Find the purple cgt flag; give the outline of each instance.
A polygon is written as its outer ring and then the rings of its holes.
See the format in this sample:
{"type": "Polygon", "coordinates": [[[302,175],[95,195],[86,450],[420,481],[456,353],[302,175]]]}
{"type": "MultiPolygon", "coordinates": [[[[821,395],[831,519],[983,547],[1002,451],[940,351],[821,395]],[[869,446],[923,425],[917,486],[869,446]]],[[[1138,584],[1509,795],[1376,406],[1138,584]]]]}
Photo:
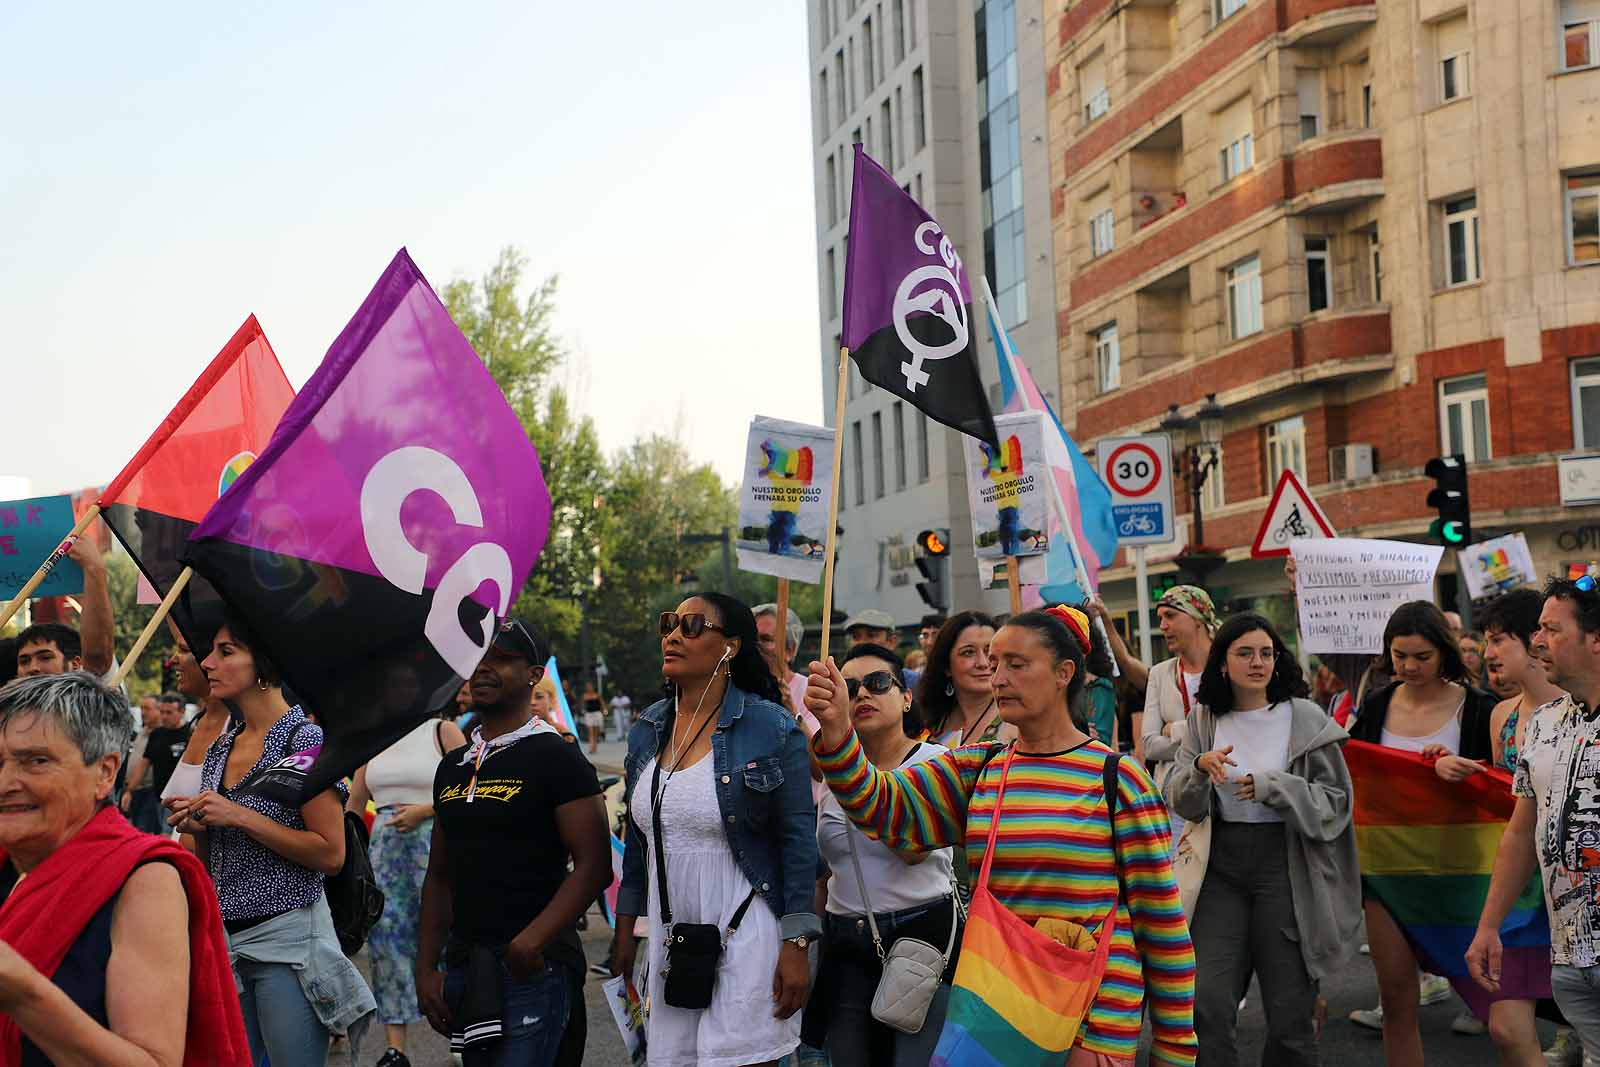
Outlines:
{"type": "Polygon", "coordinates": [[[931,418],[1000,448],[977,364],[977,333],[973,319],[971,291],[964,263],[940,225],[856,144],[855,150],[841,341],[857,364],[862,377],[908,401],[931,418]]]}
{"type": "Polygon", "coordinates": [[[550,500],[535,449],[493,379],[403,248],[287,410],[263,453],[213,505],[190,537],[185,561],[206,577],[253,632],[254,652],[270,661],[325,730],[322,750],[305,783],[306,796],[319,791],[381,751],[445,704],[478,662],[542,550],[550,522],[550,500]]]}

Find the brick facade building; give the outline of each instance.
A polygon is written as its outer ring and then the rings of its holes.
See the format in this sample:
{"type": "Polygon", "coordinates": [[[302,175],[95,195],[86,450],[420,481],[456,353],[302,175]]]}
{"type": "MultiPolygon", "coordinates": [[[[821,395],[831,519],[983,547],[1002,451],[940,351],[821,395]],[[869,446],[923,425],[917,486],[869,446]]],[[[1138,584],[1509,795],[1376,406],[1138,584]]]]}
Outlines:
{"type": "MultiPolygon", "coordinates": [[[[1421,539],[1431,518],[1422,464],[1445,451],[1467,454],[1475,529],[1489,533],[1525,530],[1541,570],[1600,553],[1600,507],[1561,507],[1556,457],[1600,448],[1600,1],[1582,0],[1046,0],[1045,63],[1062,415],[1086,450],[1102,435],[1155,430],[1172,403],[1191,414],[1213,392],[1226,411],[1220,465],[1202,492],[1206,542],[1226,549],[1228,562],[1209,583],[1236,602],[1282,594],[1280,566],[1248,559],[1249,547],[1281,469],[1295,469],[1342,535],[1421,539]]],[[[1107,601],[1128,608],[1134,595],[1127,567],[1102,575],[1107,601]]]]}

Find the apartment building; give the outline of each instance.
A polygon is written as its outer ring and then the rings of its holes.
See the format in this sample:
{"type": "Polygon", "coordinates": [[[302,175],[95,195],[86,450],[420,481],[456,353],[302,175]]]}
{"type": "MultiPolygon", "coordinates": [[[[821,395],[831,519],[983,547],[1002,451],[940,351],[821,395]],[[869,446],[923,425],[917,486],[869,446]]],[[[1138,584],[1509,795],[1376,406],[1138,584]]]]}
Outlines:
{"type": "MultiPolygon", "coordinates": [[[[1057,396],[1054,277],[1050,236],[1050,171],[1046,131],[1044,15],[1037,5],[1003,0],[808,0],[818,278],[822,319],[818,327],[825,419],[845,423],[836,606],[847,612],[870,606],[888,610],[903,627],[912,627],[928,610],[917,592],[913,542],[924,528],[950,529],[950,602],[957,608],[1005,609],[1005,590],[980,590],[959,434],[927,420],[920,412],[849,371],[845,412],[834,412],[854,146],[859,141],[946,228],[973,276],[986,274],[1014,343],[1047,396],[1057,396]]],[[[982,311],[974,319],[984,378],[998,406],[997,370],[982,311]]]]}
{"type": "MultiPolygon", "coordinates": [[[[1103,435],[1156,430],[1170,414],[1191,415],[1212,393],[1224,411],[1217,463],[1199,492],[1205,541],[1227,555],[1209,583],[1224,600],[1284,610],[1281,565],[1249,559],[1249,547],[1282,470],[1296,471],[1342,535],[1421,540],[1432,517],[1422,465],[1441,452],[1467,455],[1475,530],[1527,533],[1537,566],[1549,573],[1600,554],[1600,507],[1563,502],[1557,458],[1600,448],[1600,0],[1049,0],[1045,41],[1057,324],[1064,417],[1085,449],[1103,435]]],[[[1102,573],[1107,601],[1126,609],[1134,598],[1127,566],[1102,573]]],[[[1447,553],[1442,592],[1453,592],[1454,557],[1447,553]]],[[[1179,511],[1191,512],[1189,484],[1178,482],[1179,511]]]]}

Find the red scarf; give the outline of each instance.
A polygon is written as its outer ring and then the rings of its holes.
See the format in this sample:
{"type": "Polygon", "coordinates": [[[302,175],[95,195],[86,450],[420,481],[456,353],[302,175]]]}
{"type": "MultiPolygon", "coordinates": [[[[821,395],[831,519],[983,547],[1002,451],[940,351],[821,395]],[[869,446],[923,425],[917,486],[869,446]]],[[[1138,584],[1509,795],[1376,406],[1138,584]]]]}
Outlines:
{"type": "MultiPolygon", "coordinates": [[[[183,1064],[188,1067],[249,1064],[250,1058],[238,995],[214,887],[203,865],[174,841],[135,830],[110,806],[102,808],[79,832],[53,852],[16,886],[0,909],[0,937],[44,975],[52,976],[93,917],[119,892],[136,866],[154,859],[172,864],[178,871],[189,904],[190,974],[188,1024],[183,1064]]],[[[13,1019],[0,1014],[0,1064],[14,1064],[20,1061],[21,1031],[13,1019]]],[[[0,864],[7,858],[0,849],[0,864]]]]}

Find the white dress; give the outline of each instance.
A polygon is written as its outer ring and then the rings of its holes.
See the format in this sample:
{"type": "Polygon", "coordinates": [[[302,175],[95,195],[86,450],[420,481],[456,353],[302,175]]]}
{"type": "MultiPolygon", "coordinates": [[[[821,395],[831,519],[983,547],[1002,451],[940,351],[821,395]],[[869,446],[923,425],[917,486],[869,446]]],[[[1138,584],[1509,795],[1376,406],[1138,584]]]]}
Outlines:
{"type": "MultiPolygon", "coordinates": [[[[636,980],[650,1009],[646,1024],[650,1067],[736,1067],[778,1059],[793,1051],[799,1042],[801,1012],[784,1021],[773,1016],[772,982],[782,941],[780,923],[761,894],[757,893],[721,959],[710,1007],[702,1011],[679,1009],[664,1003],[661,976],[664,953],[652,830],[651,787],[656,762],[652,759],[640,770],[630,813],[647,840],[648,914],[650,931],[636,980]]],[[[674,774],[662,792],[662,832],[667,854],[668,886],[676,921],[717,924],[725,929],[752,887],[734,859],[722,826],[713,778],[713,758],[711,753],[674,774]]]]}

